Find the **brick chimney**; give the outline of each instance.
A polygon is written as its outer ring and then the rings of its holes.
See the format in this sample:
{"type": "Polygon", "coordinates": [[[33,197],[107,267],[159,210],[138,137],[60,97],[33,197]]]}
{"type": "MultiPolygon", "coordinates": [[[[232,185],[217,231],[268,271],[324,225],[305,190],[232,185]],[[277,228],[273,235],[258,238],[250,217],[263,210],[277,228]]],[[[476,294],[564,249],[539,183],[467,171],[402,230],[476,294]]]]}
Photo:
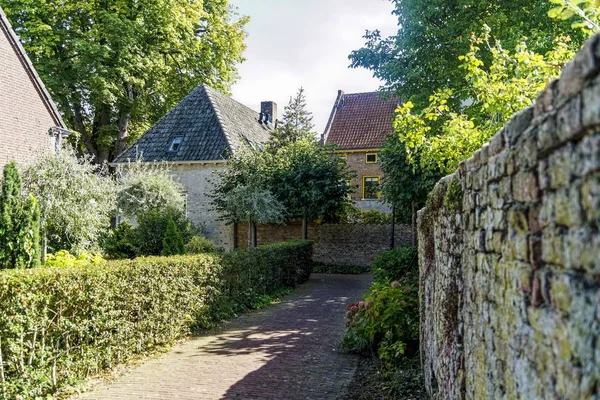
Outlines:
{"type": "Polygon", "coordinates": [[[272,124],[276,121],[277,117],[277,105],[275,102],[271,101],[264,101],[262,102],[261,103],[261,108],[260,112],[262,113],[264,122],[272,123],[272,124]]]}

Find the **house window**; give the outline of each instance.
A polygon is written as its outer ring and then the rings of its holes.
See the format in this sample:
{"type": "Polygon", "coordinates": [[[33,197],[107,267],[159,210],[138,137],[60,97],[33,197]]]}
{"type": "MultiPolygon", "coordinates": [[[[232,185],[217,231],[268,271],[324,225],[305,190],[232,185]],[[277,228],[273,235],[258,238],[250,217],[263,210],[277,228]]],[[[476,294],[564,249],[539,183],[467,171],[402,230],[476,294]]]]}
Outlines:
{"type": "Polygon", "coordinates": [[[180,148],[183,141],[183,137],[176,137],[172,139],[169,149],[169,151],[173,152],[177,152],[180,148]]]}
{"type": "Polygon", "coordinates": [[[367,200],[380,199],[380,176],[363,176],[363,199],[367,200]]]}
{"type": "Polygon", "coordinates": [[[366,156],[366,163],[368,164],[372,164],[377,163],[378,158],[377,153],[367,153],[366,156]]]}

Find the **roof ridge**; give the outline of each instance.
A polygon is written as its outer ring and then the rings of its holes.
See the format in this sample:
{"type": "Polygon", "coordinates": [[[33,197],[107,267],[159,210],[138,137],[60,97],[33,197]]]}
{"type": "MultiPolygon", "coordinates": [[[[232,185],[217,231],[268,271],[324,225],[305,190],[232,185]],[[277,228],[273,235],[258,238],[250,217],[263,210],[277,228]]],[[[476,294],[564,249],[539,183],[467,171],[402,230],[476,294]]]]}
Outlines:
{"type": "Polygon", "coordinates": [[[231,138],[228,131],[226,128],[220,111],[211,95],[207,89],[208,88],[216,92],[220,93],[220,92],[206,84],[207,83],[202,83],[201,85],[209,101],[211,107],[219,123],[219,125],[226,140],[228,146],[231,153],[235,152],[234,151],[231,138]]]}
{"type": "Polygon", "coordinates": [[[344,93],[343,97],[344,96],[353,95],[358,95],[373,94],[377,94],[377,95],[381,94],[385,94],[394,93],[394,91],[381,91],[377,90],[379,91],[362,92],[350,93],[344,93]]]}
{"type": "Polygon", "coordinates": [[[43,102],[53,118],[58,127],[66,129],[66,125],[63,120],[62,117],[50,95],[32,63],[19,38],[14,30],[1,6],[0,9],[0,28],[4,27],[8,41],[15,52],[26,72],[41,98],[43,102]]]}

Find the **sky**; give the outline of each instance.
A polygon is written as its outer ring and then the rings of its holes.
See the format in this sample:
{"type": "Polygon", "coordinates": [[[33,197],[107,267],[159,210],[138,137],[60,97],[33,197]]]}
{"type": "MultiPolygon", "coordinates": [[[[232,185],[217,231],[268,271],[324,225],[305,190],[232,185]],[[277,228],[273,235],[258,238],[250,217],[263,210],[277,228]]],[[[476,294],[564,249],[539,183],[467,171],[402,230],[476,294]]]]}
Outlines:
{"type": "Polygon", "coordinates": [[[385,37],[397,32],[397,18],[390,14],[394,7],[389,0],[230,0],[230,4],[237,7],[240,14],[250,16],[251,20],[245,27],[248,35],[246,39],[247,48],[244,54],[246,61],[237,67],[241,78],[232,88],[232,98],[258,111],[261,101],[276,101],[280,118],[284,107],[301,86],[305,88],[308,110],[313,113],[315,128],[319,135],[323,132],[339,88],[346,93],[376,91],[382,83],[373,77],[371,72],[365,69],[349,69],[349,53],[363,46],[365,30],[379,29],[385,37]]]}

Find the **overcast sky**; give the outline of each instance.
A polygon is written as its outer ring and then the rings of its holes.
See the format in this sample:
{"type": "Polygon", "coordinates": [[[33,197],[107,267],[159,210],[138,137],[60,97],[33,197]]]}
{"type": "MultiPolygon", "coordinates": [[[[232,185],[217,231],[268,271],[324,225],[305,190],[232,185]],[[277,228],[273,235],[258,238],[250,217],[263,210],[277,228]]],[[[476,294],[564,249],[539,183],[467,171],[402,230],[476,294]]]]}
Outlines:
{"type": "Polygon", "coordinates": [[[350,69],[348,56],[351,51],[360,48],[364,43],[363,35],[366,29],[380,29],[385,36],[395,33],[397,29],[397,19],[390,14],[394,6],[387,0],[230,0],[242,15],[249,15],[251,20],[246,27],[247,32],[245,62],[239,66],[240,80],[231,88],[234,99],[258,111],[261,101],[272,100],[278,104],[278,115],[282,115],[284,106],[301,85],[305,88],[308,108],[314,115],[315,128],[321,135],[339,88],[349,93],[376,91],[381,83],[372,76],[371,72],[364,69],[350,69]]]}

